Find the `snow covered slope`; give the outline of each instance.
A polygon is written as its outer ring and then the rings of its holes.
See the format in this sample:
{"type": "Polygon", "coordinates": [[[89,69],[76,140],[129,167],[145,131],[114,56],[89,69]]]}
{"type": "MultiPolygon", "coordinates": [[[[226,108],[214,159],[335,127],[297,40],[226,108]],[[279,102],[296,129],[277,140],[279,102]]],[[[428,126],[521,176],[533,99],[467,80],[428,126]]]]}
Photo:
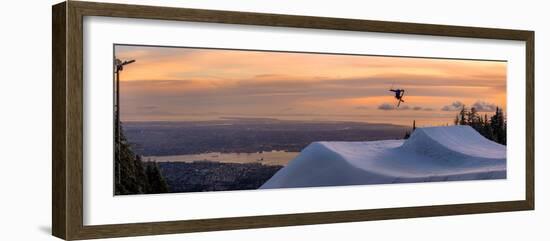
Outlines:
{"type": "Polygon", "coordinates": [[[491,141],[485,138],[469,126],[450,126],[442,127],[417,128],[408,140],[395,140],[360,142],[315,142],[306,147],[299,155],[280,170],[260,188],[280,188],[375,184],[441,181],[489,179],[499,179],[506,178],[506,146],[491,141]]]}

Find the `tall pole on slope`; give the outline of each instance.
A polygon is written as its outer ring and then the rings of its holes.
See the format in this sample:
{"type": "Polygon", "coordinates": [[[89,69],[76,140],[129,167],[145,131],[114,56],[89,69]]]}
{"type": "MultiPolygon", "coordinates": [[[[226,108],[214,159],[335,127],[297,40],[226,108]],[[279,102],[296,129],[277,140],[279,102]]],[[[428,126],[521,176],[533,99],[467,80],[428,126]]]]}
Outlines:
{"type": "MultiPolygon", "coordinates": [[[[119,59],[115,58],[114,62],[115,74],[116,75],[115,82],[115,125],[116,151],[116,155],[120,155],[121,136],[120,109],[120,72],[123,70],[124,66],[135,62],[135,60],[124,61],[124,62],[119,59]]],[[[115,170],[117,173],[117,179],[116,181],[119,185],[120,181],[120,168],[119,164],[115,160],[115,170]]]]}

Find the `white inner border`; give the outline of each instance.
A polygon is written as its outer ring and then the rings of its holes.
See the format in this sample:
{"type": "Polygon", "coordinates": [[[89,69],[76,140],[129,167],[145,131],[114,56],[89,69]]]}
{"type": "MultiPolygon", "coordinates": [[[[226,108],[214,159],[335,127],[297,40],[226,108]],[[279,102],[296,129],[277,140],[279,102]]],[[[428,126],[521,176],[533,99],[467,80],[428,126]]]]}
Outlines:
{"type": "Polygon", "coordinates": [[[101,17],[84,17],[84,200],[84,225],[93,225],[246,216],[399,207],[483,202],[525,200],[525,70],[525,43],[521,41],[510,41],[377,33],[236,25],[101,17]],[[151,195],[113,196],[113,74],[113,43],[176,46],[340,53],[457,58],[508,60],[507,86],[508,94],[507,115],[508,121],[507,180],[449,182],[310,188],[151,195]]]}

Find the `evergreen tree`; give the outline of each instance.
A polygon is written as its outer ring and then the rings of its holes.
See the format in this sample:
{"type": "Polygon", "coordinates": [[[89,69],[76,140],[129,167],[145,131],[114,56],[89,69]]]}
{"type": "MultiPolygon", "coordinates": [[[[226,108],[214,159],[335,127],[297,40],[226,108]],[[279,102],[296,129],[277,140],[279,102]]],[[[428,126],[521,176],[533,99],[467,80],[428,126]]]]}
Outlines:
{"type": "Polygon", "coordinates": [[[489,118],[488,118],[486,113],[484,118],[483,125],[483,130],[482,135],[483,135],[489,139],[493,140],[492,136],[493,130],[492,132],[492,128],[489,122],[489,118]]]}
{"type": "Polygon", "coordinates": [[[120,132],[120,143],[117,142],[115,148],[115,195],[138,194],[168,192],[169,190],[168,186],[164,180],[158,166],[151,167],[149,171],[145,170],[152,165],[145,165],[140,156],[135,154],[131,149],[130,145],[127,141],[122,129],[120,132]]]}
{"type": "Polygon", "coordinates": [[[503,125],[504,123],[503,132],[503,136],[502,134],[503,142],[500,144],[506,145],[507,143],[507,120],[503,117],[504,118],[503,125]]]}
{"type": "Polygon", "coordinates": [[[147,162],[146,165],[146,171],[145,171],[147,178],[149,182],[149,188],[148,193],[164,193],[169,192],[167,183],[166,182],[156,162],[147,162]]]}
{"type": "Polygon", "coordinates": [[[465,105],[463,105],[459,113],[459,124],[462,125],[467,125],[468,123],[466,117],[466,113],[467,113],[465,105]]]}
{"type": "Polygon", "coordinates": [[[501,108],[497,107],[495,113],[491,118],[491,122],[492,134],[494,140],[499,143],[505,144],[506,142],[506,130],[504,116],[501,108]]]}
{"type": "Polygon", "coordinates": [[[473,106],[467,114],[467,122],[475,129],[479,129],[475,127],[477,127],[481,124],[480,122],[480,118],[478,114],[476,109],[473,106]]]}

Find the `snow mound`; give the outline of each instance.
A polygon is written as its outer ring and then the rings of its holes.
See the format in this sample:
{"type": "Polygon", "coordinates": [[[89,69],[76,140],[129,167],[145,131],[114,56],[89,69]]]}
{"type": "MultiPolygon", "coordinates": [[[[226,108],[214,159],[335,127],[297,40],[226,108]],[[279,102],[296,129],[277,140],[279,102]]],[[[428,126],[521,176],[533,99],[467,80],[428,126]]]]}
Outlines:
{"type": "Polygon", "coordinates": [[[485,138],[469,126],[450,126],[442,127],[417,128],[409,139],[361,142],[315,142],[306,147],[300,154],[260,187],[261,189],[274,188],[307,187],[351,185],[444,181],[460,180],[501,179],[506,178],[506,146],[491,141],[485,138]]]}

